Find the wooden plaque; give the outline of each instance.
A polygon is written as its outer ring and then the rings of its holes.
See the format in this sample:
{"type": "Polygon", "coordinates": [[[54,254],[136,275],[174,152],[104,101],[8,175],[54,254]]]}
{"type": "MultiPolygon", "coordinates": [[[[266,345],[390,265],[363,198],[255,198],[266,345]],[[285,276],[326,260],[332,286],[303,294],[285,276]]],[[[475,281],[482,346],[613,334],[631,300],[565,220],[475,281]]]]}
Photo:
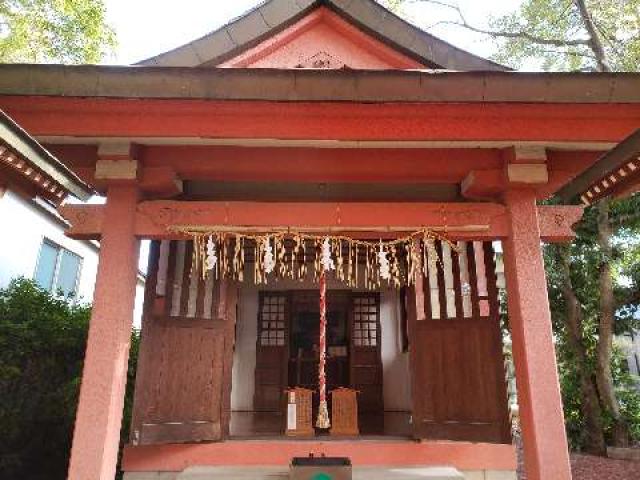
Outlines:
{"type": "Polygon", "coordinates": [[[352,389],[344,388],[339,388],[331,392],[332,398],[332,426],[330,432],[331,435],[346,436],[355,436],[359,435],[358,418],[357,391],[352,389]]]}
{"type": "Polygon", "coordinates": [[[286,391],[287,397],[285,417],[286,419],[286,429],[285,434],[288,436],[312,436],[316,433],[313,427],[312,412],[313,391],[306,388],[296,387],[286,391]]]}

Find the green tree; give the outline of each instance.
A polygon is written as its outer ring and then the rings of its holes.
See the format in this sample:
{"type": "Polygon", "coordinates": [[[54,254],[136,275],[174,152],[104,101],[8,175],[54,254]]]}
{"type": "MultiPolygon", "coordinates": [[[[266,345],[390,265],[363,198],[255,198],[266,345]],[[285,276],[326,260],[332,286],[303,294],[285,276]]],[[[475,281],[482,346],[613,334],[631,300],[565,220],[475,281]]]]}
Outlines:
{"type": "Polygon", "coordinates": [[[103,0],[1,0],[0,5],[0,62],[9,63],[63,63],[68,64],[97,63],[112,51],[116,43],[114,30],[106,23],[106,9],[103,0]]]}
{"type": "MultiPolygon", "coordinates": [[[[548,246],[555,262],[548,262],[549,277],[555,277],[552,286],[559,286],[560,297],[556,299],[564,309],[557,309],[563,320],[565,338],[573,353],[579,373],[582,409],[587,434],[583,445],[591,452],[606,454],[606,440],[617,446],[628,445],[630,437],[629,426],[616,392],[613,374],[613,339],[618,318],[639,302],[637,284],[631,283],[629,290],[621,280],[630,281],[629,272],[615,272],[620,266],[620,253],[614,246],[621,237],[637,238],[640,231],[636,216],[638,197],[614,202],[604,200],[588,209],[578,229],[578,236],[572,247],[557,245],[548,246]]],[[[497,58],[518,68],[524,60],[537,59],[545,70],[572,70],[606,72],[614,70],[637,70],[640,57],[640,0],[526,0],[516,12],[490,21],[489,30],[477,29],[488,34],[498,42],[499,50],[497,58]]],[[[474,29],[460,13],[460,23],[467,28],[474,29]]]]}
{"type": "MultiPolygon", "coordinates": [[[[90,310],[89,305],[78,305],[53,296],[30,281],[18,278],[5,289],[0,289],[0,401],[0,423],[2,430],[0,437],[0,478],[31,480],[62,480],[66,477],[89,322],[90,310]]],[[[127,432],[137,356],[138,336],[133,331],[127,394],[122,432],[127,432]]]]}
{"type": "MultiPolygon", "coordinates": [[[[547,266],[556,330],[570,354],[561,359],[560,365],[569,366],[574,375],[563,375],[564,380],[572,378],[577,382],[578,402],[585,431],[580,445],[592,453],[606,454],[606,439],[615,445],[624,446],[630,441],[629,420],[638,416],[628,415],[627,405],[620,399],[625,396],[615,388],[624,382],[614,376],[615,361],[613,339],[617,329],[628,324],[628,313],[640,303],[637,272],[620,245],[639,239],[638,196],[630,199],[613,202],[605,200],[588,209],[578,229],[577,239],[571,246],[553,245],[547,247],[547,266]]],[[[490,19],[485,26],[470,20],[456,2],[445,0],[418,0],[449,11],[451,18],[437,23],[452,25],[490,37],[497,45],[496,60],[516,68],[532,62],[545,70],[568,71],[636,71],[640,62],[640,0],[524,0],[518,9],[507,15],[490,19]]]]}

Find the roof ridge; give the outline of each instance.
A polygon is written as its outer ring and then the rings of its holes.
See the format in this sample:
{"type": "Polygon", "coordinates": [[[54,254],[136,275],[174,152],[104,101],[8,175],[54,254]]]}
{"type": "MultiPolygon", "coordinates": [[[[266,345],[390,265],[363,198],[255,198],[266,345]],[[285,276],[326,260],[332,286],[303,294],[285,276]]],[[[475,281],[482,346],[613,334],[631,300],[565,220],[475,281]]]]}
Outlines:
{"type": "Polygon", "coordinates": [[[205,64],[214,66],[256,45],[269,36],[281,31],[301,18],[310,11],[325,6],[370,35],[411,57],[428,67],[468,71],[505,71],[509,68],[487,59],[475,55],[451,44],[437,37],[404,19],[374,0],[263,0],[243,14],[232,19],[220,27],[186,44],[136,63],[136,65],[181,66],[192,67],[201,66],[205,64]]]}

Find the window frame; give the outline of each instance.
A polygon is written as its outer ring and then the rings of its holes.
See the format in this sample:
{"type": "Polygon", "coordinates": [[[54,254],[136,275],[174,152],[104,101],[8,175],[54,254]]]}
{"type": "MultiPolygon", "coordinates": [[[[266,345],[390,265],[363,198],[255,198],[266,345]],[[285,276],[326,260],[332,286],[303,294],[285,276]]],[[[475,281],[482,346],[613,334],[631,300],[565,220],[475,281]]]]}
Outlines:
{"type": "MultiPolygon", "coordinates": [[[[43,235],[40,245],[37,259],[32,279],[38,283],[36,277],[41,264],[42,256],[42,249],[45,244],[55,249],[56,251],[54,270],[51,285],[46,291],[56,296],[62,296],[65,298],[72,298],[74,301],[78,299],[80,280],[84,261],[84,257],[49,238],[43,235]],[[58,283],[62,257],[65,252],[78,258],[78,266],[73,285],[73,290],[72,295],[59,295],[58,283]]],[[[40,288],[44,288],[39,283],[40,288]]]]}

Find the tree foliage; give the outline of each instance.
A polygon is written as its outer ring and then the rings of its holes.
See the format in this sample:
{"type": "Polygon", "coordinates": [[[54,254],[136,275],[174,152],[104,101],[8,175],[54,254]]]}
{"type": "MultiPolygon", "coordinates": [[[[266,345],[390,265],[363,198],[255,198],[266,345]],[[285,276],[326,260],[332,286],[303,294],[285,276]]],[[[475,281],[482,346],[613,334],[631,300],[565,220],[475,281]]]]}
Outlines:
{"type": "MultiPolygon", "coordinates": [[[[536,60],[542,69],[552,71],[591,71],[598,70],[598,59],[590,44],[590,34],[587,30],[577,0],[526,0],[519,9],[507,15],[490,19],[486,32],[492,32],[492,36],[498,44],[498,51],[494,58],[498,61],[516,68],[521,68],[526,60],[536,60]]],[[[603,48],[611,70],[618,71],[637,71],[640,60],[640,0],[585,0],[585,5],[602,40],[603,48]]]]}
{"type": "Polygon", "coordinates": [[[68,64],[97,63],[113,50],[116,42],[114,30],[106,23],[106,10],[103,0],[1,0],[0,5],[0,61],[7,63],[63,63],[68,64]]]}
{"type": "MultiPolygon", "coordinates": [[[[0,401],[0,423],[2,430],[0,437],[0,478],[30,480],[64,480],[66,476],[78,395],[79,391],[91,306],[69,303],[46,292],[30,281],[18,278],[5,289],[0,289],[0,401]]],[[[123,437],[128,428],[135,364],[137,356],[138,336],[133,332],[132,343],[127,394],[123,427],[123,437]]]]}
{"type": "MultiPolygon", "coordinates": [[[[565,281],[562,266],[558,263],[557,246],[549,245],[545,247],[545,260],[552,316],[557,342],[558,361],[568,435],[573,448],[580,449],[589,447],[587,419],[584,411],[586,397],[580,385],[581,373],[593,379],[597,366],[600,320],[600,304],[601,294],[598,279],[600,265],[606,261],[612,266],[615,304],[615,320],[614,327],[616,335],[624,335],[640,327],[640,322],[637,318],[640,302],[640,238],[638,234],[640,230],[640,195],[628,199],[611,202],[611,221],[613,228],[612,255],[605,259],[597,241],[597,207],[586,208],[582,222],[578,225],[576,239],[569,248],[570,256],[570,281],[581,311],[580,331],[582,348],[577,350],[571,342],[571,324],[568,319],[569,306],[562,291],[565,281]],[[585,359],[579,358],[583,352],[585,359]]],[[[634,440],[640,440],[640,396],[632,379],[628,373],[623,352],[614,347],[612,359],[612,375],[622,416],[634,440]]],[[[605,441],[613,443],[614,418],[604,407],[600,413],[605,441]]]]}

